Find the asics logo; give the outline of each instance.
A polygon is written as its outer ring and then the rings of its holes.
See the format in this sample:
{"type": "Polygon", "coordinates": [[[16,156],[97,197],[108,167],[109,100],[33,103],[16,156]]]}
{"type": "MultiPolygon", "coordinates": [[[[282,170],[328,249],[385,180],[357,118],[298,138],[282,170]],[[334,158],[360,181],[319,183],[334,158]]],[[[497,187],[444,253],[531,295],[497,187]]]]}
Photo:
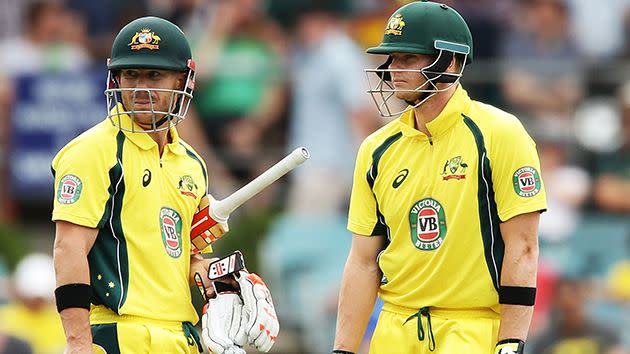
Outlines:
{"type": "Polygon", "coordinates": [[[407,177],[409,173],[409,171],[408,169],[404,169],[400,171],[398,175],[394,180],[392,184],[392,187],[396,189],[397,188],[404,182],[407,177]]]}
{"type": "Polygon", "coordinates": [[[151,180],[151,171],[145,168],[143,177],[142,182],[143,187],[147,187],[150,184],[151,180]]]}

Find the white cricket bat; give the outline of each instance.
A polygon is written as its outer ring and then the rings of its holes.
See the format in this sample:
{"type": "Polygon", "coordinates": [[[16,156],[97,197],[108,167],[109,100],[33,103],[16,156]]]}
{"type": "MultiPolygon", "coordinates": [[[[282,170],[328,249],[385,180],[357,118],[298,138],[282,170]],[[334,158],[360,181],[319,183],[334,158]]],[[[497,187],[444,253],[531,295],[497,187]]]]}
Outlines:
{"type": "Polygon", "coordinates": [[[307,160],[310,155],[308,151],[304,146],[296,149],[280,161],[247,184],[229,196],[222,200],[210,201],[205,197],[205,204],[199,206],[199,211],[194,215],[191,230],[191,241],[193,245],[193,252],[202,252],[209,245],[228,231],[221,224],[226,224],[231,213],[240,206],[281,177],[289,172],[307,160]],[[204,212],[207,208],[208,212],[204,212]]]}
{"type": "Polygon", "coordinates": [[[253,197],[274,182],[307,160],[310,156],[309,151],[304,147],[299,147],[294,150],[288,155],[263,173],[247,184],[229,196],[222,200],[218,200],[211,206],[210,216],[218,222],[227,222],[230,214],[245,202],[253,197]]]}

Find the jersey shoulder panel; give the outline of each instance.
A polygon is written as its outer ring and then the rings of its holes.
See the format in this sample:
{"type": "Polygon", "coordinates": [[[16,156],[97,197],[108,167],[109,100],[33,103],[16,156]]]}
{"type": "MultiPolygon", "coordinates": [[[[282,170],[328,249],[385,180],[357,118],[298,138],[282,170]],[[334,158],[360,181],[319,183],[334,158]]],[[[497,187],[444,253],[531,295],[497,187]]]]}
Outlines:
{"type": "Polygon", "coordinates": [[[401,131],[401,124],[400,119],[395,119],[375,131],[365,138],[362,144],[369,151],[374,149],[369,148],[375,148],[382,144],[384,140],[393,135],[401,131]]]}
{"type": "Polygon", "coordinates": [[[184,149],[187,156],[192,159],[196,161],[199,165],[201,169],[201,173],[203,174],[205,182],[205,194],[209,193],[208,188],[208,184],[209,182],[207,166],[203,159],[196,151],[193,147],[184,141],[180,137],[179,141],[181,145],[184,149]]]}
{"type": "Polygon", "coordinates": [[[52,161],[52,168],[56,171],[60,164],[69,160],[80,162],[87,165],[94,166],[107,161],[109,157],[115,158],[116,147],[116,129],[112,129],[110,121],[103,121],[82,133],[66,144],[56,155],[52,161]]]}

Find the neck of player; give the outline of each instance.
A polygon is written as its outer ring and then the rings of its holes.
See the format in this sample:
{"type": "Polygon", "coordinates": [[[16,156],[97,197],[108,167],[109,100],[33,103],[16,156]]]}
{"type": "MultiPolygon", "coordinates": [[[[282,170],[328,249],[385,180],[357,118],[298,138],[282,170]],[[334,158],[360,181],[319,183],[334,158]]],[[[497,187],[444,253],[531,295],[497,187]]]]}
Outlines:
{"type": "MultiPolygon", "coordinates": [[[[460,84],[458,83],[453,85],[446,91],[437,93],[422,104],[414,109],[415,123],[415,128],[428,136],[432,136],[425,125],[434,120],[444,109],[460,84]]],[[[443,89],[440,85],[451,85],[439,83],[438,88],[443,89]]]]}
{"type": "Polygon", "coordinates": [[[172,142],[172,138],[170,134],[170,129],[167,129],[167,130],[155,132],[149,132],[148,134],[156,143],[158,145],[159,151],[160,156],[162,156],[164,149],[165,145],[171,142],[172,142]]]}

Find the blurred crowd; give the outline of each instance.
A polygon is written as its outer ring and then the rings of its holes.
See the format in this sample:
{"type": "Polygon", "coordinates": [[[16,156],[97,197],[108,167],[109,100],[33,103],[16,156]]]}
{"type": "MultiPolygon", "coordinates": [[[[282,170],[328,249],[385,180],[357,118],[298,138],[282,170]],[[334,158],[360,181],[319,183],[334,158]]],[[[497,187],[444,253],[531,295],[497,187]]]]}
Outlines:
{"type": "MultiPolygon", "coordinates": [[[[0,243],[0,279],[0,353],[60,353],[64,343],[53,307],[51,261],[45,254],[24,255],[33,251],[52,252],[37,245],[51,244],[54,232],[50,219],[52,188],[49,159],[71,138],[105,117],[105,65],[114,35],[131,19],[147,15],[163,16],[179,25],[188,36],[198,68],[194,104],[188,119],[178,127],[183,138],[196,148],[208,163],[211,192],[221,199],[298,146],[306,146],[313,156],[307,163],[244,206],[230,221],[230,235],[216,244],[219,253],[240,249],[253,264],[247,264],[269,280],[283,328],[274,351],[288,353],[324,353],[330,350],[334,328],[338,286],[351,238],[345,227],[355,152],[363,138],[388,121],[379,118],[368,95],[363,69],[381,64],[363,53],[365,48],[379,43],[389,14],[406,0],[56,0],[0,0],[0,243]]],[[[630,353],[630,0],[443,0],[463,14],[473,33],[475,59],[464,73],[463,84],[472,97],[497,106],[517,115],[537,142],[550,209],[541,216],[539,286],[536,312],[528,353],[630,353]]]]}

